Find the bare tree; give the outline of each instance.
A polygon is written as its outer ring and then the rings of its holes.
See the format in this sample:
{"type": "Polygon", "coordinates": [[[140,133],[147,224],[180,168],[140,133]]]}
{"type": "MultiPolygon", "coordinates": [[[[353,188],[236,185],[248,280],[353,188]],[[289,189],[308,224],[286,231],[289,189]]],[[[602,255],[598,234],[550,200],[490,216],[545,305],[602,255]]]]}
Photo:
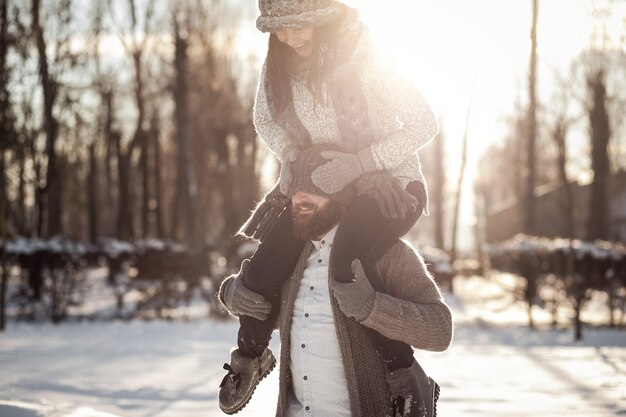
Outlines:
{"type": "MultiPolygon", "coordinates": [[[[0,196],[0,221],[0,267],[1,271],[0,278],[0,332],[5,329],[6,294],[9,275],[8,272],[8,268],[6,244],[7,240],[7,218],[6,214],[7,200],[4,196],[0,196]]],[[[4,190],[6,188],[5,169],[5,152],[3,148],[0,148],[0,189],[4,190]]]]}
{"type": "MultiPolygon", "coordinates": [[[[463,140],[460,170],[457,184],[455,200],[455,205],[452,230],[451,247],[450,253],[451,263],[455,262],[457,255],[457,238],[458,224],[460,213],[462,187],[464,180],[467,157],[468,135],[468,129],[472,106],[473,86],[467,110],[463,140]]],[[[453,293],[453,280],[450,283],[450,292],[453,293]]]]}
{"type": "Polygon", "coordinates": [[[256,66],[252,61],[241,61],[233,51],[237,51],[236,38],[236,25],[231,24],[239,19],[241,10],[224,1],[197,1],[205,6],[193,8],[192,33],[188,41],[193,43],[194,50],[201,52],[190,59],[189,66],[190,139],[194,150],[194,166],[198,187],[198,201],[206,228],[205,233],[209,239],[225,241],[235,232],[248,215],[259,195],[258,148],[256,135],[251,118],[256,82],[255,77],[246,78],[240,76],[256,66]]]}
{"type": "Polygon", "coordinates": [[[588,76],[587,82],[590,95],[589,121],[592,156],[591,160],[594,177],[591,189],[589,217],[587,223],[587,239],[610,239],[609,228],[608,183],[610,168],[608,151],[611,134],[606,104],[605,72],[603,68],[599,68],[588,76]]]}
{"type": "MultiPolygon", "coordinates": [[[[8,6],[7,1],[3,0],[0,6],[0,135],[6,143],[14,131],[14,118],[9,88],[9,76],[10,70],[7,64],[7,58],[9,49],[13,42],[12,36],[10,36],[8,28],[9,24],[8,6]]],[[[6,198],[4,194],[0,194],[0,198],[6,198]]],[[[1,189],[0,193],[4,193],[5,189],[1,189]]]]}
{"type": "Polygon", "coordinates": [[[432,199],[435,210],[434,216],[435,224],[435,241],[438,248],[445,250],[444,226],[445,224],[445,198],[446,176],[444,148],[445,146],[445,135],[441,130],[438,138],[433,145],[434,149],[434,181],[431,190],[432,199]]]}
{"type": "Polygon", "coordinates": [[[12,41],[9,37],[8,24],[9,26],[8,6],[7,1],[3,0],[0,5],[0,137],[4,138],[0,146],[0,237],[1,241],[0,248],[0,331],[4,331],[6,320],[5,316],[6,306],[6,295],[9,275],[8,270],[7,254],[6,245],[8,233],[8,218],[7,214],[9,202],[8,202],[6,174],[5,151],[11,144],[15,138],[15,127],[8,85],[8,79],[9,69],[7,63],[7,57],[12,41]]]}
{"type": "Polygon", "coordinates": [[[57,157],[55,146],[58,130],[58,122],[53,113],[53,109],[58,91],[58,85],[49,71],[46,42],[40,16],[41,0],[32,0],[32,29],[39,56],[39,67],[41,83],[43,94],[43,110],[46,140],[47,167],[46,172],[46,185],[43,191],[45,196],[47,208],[46,225],[46,236],[52,236],[61,233],[61,191],[60,174],[57,165],[57,157]]]}
{"type": "Polygon", "coordinates": [[[626,44],[623,32],[621,41],[614,40],[608,30],[608,20],[613,12],[613,2],[599,2],[593,4],[593,28],[589,46],[581,55],[576,63],[579,71],[579,85],[583,87],[584,92],[580,96],[588,121],[591,155],[591,169],[593,176],[589,201],[589,213],[585,227],[586,239],[611,239],[610,220],[608,185],[614,161],[609,157],[613,143],[619,147],[624,145],[610,139],[620,137],[620,130],[625,126],[623,114],[626,106],[626,95],[624,95],[624,71],[626,60],[626,44]]]}
{"type": "MultiPolygon", "coordinates": [[[[97,130],[98,136],[102,136],[105,155],[101,166],[104,174],[104,183],[101,189],[102,206],[103,210],[100,210],[99,216],[101,231],[104,235],[116,236],[116,207],[115,203],[116,185],[114,181],[114,167],[117,155],[115,151],[113,142],[114,106],[114,91],[113,86],[114,82],[112,74],[107,74],[103,68],[103,63],[101,47],[102,39],[102,33],[105,29],[104,23],[105,11],[103,0],[97,0],[92,3],[93,57],[95,69],[94,80],[94,87],[100,99],[100,105],[97,130]]],[[[94,150],[97,158],[97,145],[94,150]]]]}
{"type": "Polygon", "coordinates": [[[95,243],[98,235],[98,222],[97,199],[97,163],[95,147],[95,143],[91,143],[89,147],[89,168],[88,179],[86,183],[87,187],[86,193],[88,197],[88,214],[89,236],[89,240],[93,243],[95,243]]]}
{"type": "Polygon", "coordinates": [[[163,201],[161,187],[162,189],[162,170],[163,166],[161,162],[161,154],[160,135],[159,118],[156,112],[154,111],[150,126],[150,140],[153,144],[152,149],[153,154],[151,158],[153,162],[154,172],[154,180],[155,202],[154,207],[157,237],[161,238],[165,237],[165,231],[163,211],[163,201]]]}
{"type": "MultiPolygon", "coordinates": [[[[154,2],[147,2],[141,16],[143,20],[143,28],[141,25],[135,0],[128,0],[128,8],[131,19],[130,35],[127,37],[122,34],[119,38],[125,49],[132,59],[134,72],[134,86],[133,90],[136,108],[138,113],[132,138],[124,150],[120,138],[113,136],[117,152],[118,172],[118,188],[119,192],[117,222],[118,228],[117,235],[122,239],[129,239],[135,237],[134,206],[134,194],[131,190],[131,185],[133,181],[133,170],[132,161],[134,152],[142,143],[147,133],[144,128],[144,122],[146,118],[146,99],[145,94],[146,84],[144,70],[144,54],[147,48],[148,36],[154,16],[154,2]]],[[[146,177],[150,174],[142,170],[142,176],[146,177]]],[[[142,189],[143,194],[149,193],[149,189],[142,189]]],[[[146,231],[142,230],[144,236],[146,231]]]]}
{"type": "Polygon", "coordinates": [[[105,202],[107,208],[106,223],[107,225],[105,233],[111,236],[116,235],[116,221],[115,212],[116,214],[114,195],[114,182],[113,173],[114,175],[113,165],[117,158],[116,145],[114,142],[113,119],[113,104],[114,96],[111,88],[102,91],[101,95],[105,114],[104,131],[105,149],[105,159],[104,163],[105,173],[105,202]]]}
{"type": "Polygon", "coordinates": [[[188,97],[189,93],[188,86],[188,59],[187,55],[188,39],[182,34],[179,19],[175,10],[173,20],[175,47],[175,69],[176,76],[175,89],[176,117],[178,168],[177,173],[178,177],[177,184],[183,207],[183,217],[185,229],[185,239],[192,248],[201,248],[203,227],[199,227],[199,222],[197,202],[197,187],[195,175],[192,146],[188,131],[189,120],[188,105],[188,97]]]}
{"type": "Polygon", "coordinates": [[[527,123],[528,123],[527,138],[527,181],[526,185],[524,229],[527,234],[533,234],[535,231],[535,196],[536,174],[536,134],[537,130],[536,125],[536,109],[537,105],[536,92],[537,64],[537,34],[538,0],[532,0],[532,23],[530,36],[531,38],[531,46],[529,76],[529,101],[527,123]]]}

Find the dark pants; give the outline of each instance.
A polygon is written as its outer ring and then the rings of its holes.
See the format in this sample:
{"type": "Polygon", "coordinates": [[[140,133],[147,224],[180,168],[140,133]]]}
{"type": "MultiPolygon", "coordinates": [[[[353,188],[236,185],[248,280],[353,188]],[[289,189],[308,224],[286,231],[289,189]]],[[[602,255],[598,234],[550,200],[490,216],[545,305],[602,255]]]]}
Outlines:
{"type": "MultiPolygon", "coordinates": [[[[243,278],[245,284],[249,289],[262,295],[272,303],[272,311],[266,320],[258,320],[248,316],[241,316],[238,338],[238,346],[242,354],[252,357],[259,356],[268,345],[280,307],[280,290],[282,285],[290,276],[299,258],[305,243],[293,237],[290,208],[288,207],[279,217],[272,229],[251,258],[249,269],[243,278]]],[[[414,226],[421,214],[423,207],[419,207],[414,213],[408,213],[403,219],[385,220],[382,215],[374,198],[366,195],[360,195],[346,210],[339,225],[333,244],[330,260],[330,273],[333,279],[343,282],[348,282],[354,278],[350,266],[353,259],[357,258],[361,260],[366,274],[372,282],[383,282],[372,278],[377,273],[374,267],[375,262],[394,241],[405,234],[414,226]]],[[[365,328],[377,350],[390,370],[409,367],[413,359],[413,351],[410,346],[402,342],[392,340],[369,328],[365,328]]],[[[424,203],[425,199],[424,185],[416,181],[407,185],[407,191],[418,198],[419,203],[424,203]]],[[[384,289],[374,287],[378,292],[384,289]]]]}

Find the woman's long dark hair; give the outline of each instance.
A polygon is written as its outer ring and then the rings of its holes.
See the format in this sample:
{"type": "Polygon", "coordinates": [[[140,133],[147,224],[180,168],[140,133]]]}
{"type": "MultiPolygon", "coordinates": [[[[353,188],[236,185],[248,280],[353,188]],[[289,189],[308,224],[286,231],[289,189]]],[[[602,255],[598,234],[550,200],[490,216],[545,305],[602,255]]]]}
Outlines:
{"type": "MultiPolygon", "coordinates": [[[[273,109],[275,118],[281,115],[292,98],[290,75],[289,71],[290,59],[294,59],[296,52],[289,46],[279,40],[275,33],[271,33],[266,60],[266,70],[275,105],[273,109]]],[[[310,58],[309,75],[307,84],[315,99],[316,103],[322,100],[322,87],[323,79],[333,64],[325,57],[319,55],[326,53],[346,14],[328,24],[314,28],[314,32],[312,40],[312,54],[310,58]]]]}

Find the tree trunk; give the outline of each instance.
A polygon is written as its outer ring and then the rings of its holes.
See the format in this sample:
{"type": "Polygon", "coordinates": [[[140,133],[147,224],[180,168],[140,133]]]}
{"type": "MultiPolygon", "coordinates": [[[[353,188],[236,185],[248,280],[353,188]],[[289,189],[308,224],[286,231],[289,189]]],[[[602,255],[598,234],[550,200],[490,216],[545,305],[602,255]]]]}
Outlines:
{"type": "Polygon", "coordinates": [[[563,197],[562,202],[562,213],[564,213],[566,218],[566,237],[572,239],[575,237],[574,215],[574,204],[573,191],[570,183],[567,177],[566,167],[567,163],[567,153],[566,142],[567,126],[565,120],[558,120],[554,128],[552,135],[558,151],[558,157],[557,162],[563,197]]]}
{"type": "Polygon", "coordinates": [[[433,159],[432,163],[433,167],[433,175],[429,192],[432,205],[434,209],[435,235],[435,244],[437,248],[445,250],[444,226],[445,222],[445,203],[444,199],[445,179],[445,169],[444,154],[445,136],[441,131],[439,137],[434,142],[433,159]]]}
{"type": "MultiPolygon", "coordinates": [[[[0,88],[3,93],[7,90],[8,79],[7,74],[6,60],[10,43],[8,33],[8,0],[2,0],[0,7],[0,83],[0,88]]],[[[0,103],[4,104],[5,98],[3,95],[0,99],[0,103]]],[[[4,106],[2,110],[6,110],[4,106]]]]}
{"type": "Polygon", "coordinates": [[[537,29],[538,7],[538,0],[532,0],[532,16],[531,39],[531,47],[529,77],[529,103],[527,124],[527,179],[525,200],[524,221],[525,234],[535,234],[535,196],[534,191],[536,180],[536,157],[535,153],[536,145],[536,86],[537,64],[537,29]]]}
{"type": "Polygon", "coordinates": [[[193,164],[192,152],[188,126],[188,85],[187,62],[187,40],[182,38],[176,20],[174,21],[176,85],[175,93],[176,113],[176,124],[178,140],[178,184],[184,216],[185,240],[193,250],[198,250],[202,247],[203,229],[199,221],[197,205],[197,186],[193,164]]]}
{"type": "Polygon", "coordinates": [[[121,148],[121,139],[119,133],[115,132],[113,135],[113,142],[116,150],[118,163],[118,186],[119,194],[118,198],[117,237],[122,240],[129,240],[134,236],[133,228],[131,202],[129,178],[130,162],[132,154],[132,147],[130,144],[125,155],[121,148]]]}
{"type": "Polygon", "coordinates": [[[218,163],[216,178],[220,188],[220,193],[222,197],[222,214],[224,221],[224,233],[229,236],[236,232],[239,226],[236,214],[235,206],[235,202],[232,191],[235,185],[234,184],[232,172],[229,162],[229,154],[226,141],[227,141],[228,132],[222,129],[214,131],[214,140],[216,148],[218,163]]]}
{"type": "MultiPolygon", "coordinates": [[[[468,135],[468,130],[472,104],[471,103],[471,97],[466,116],[461,159],[461,165],[457,184],[455,200],[455,206],[452,231],[452,237],[450,257],[452,266],[457,256],[457,239],[458,223],[460,215],[461,199],[462,186],[464,180],[467,157],[468,135]]],[[[450,292],[454,293],[453,279],[450,282],[450,292]]]]}
{"type": "Polygon", "coordinates": [[[604,74],[602,70],[597,70],[588,80],[588,84],[592,97],[592,106],[589,112],[591,144],[591,164],[594,175],[589,203],[589,216],[587,220],[587,239],[610,239],[609,222],[610,217],[608,201],[608,182],[610,170],[608,150],[610,139],[609,117],[606,108],[606,94],[604,74]]]}
{"type": "Polygon", "coordinates": [[[112,171],[113,160],[116,156],[115,146],[113,136],[113,92],[109,89],[103,93],[103,98],[105,109],[105,113],[104,136],[106,152],[105,163],[105,179],[106,189],[105,193],[106,205],[106,233],[110,236],[114,236],[116,228],[115,213],[116,213],[113,195],[114,186],[113,181],[113,169],[112,171]]]}
{"type": "Polygon", "coordinates": [[[149,167],[149,150],[150,146],[149,142],[151,138],[149,136],[147,133],[142,135],[141,144],[140,164],[142,176],[142,213],[141,217],[142,223],[142,237],[147,238],[150,234],[149,226],[150,224],[150,194],[149,180],[150,176],[149,167]]]}
{"type": "Polygon", "coordinates": [[[30,144],[30,149],[32,157],[35,174],[35,184],[34,188],[35,194],[35,201],[36,213],[33,222],[36,227],[35,236],[32,237],[43,237],[43,229],[45,208],[44,191],[43,187],[41,185],[41,166],[36,157],[37,154],[35,146],[35,139],[31,137],[30,144]]]}
{"type": "MultiPolygon", "coordinates": [[[[0,238],[2,241],[0,245],[0,266],[1,270],[0,281],[0,331],[4,331],[6,319],[5,317],[6,305],[6,296],[8,276],[8,266],[6,250],[7,232],[7,226],[6,222],[7,218],[6,214],[7,206],[7,200],[3,194],[0,199],[0,238]]],[[[4,192],[6,188],[5,169],[5,154],[4,149],[0,148],[0,192],[4,192]]]]}
{"type": "Polygon", "coordinates": [[[18,234],[29,237],[32,231],[28,219],[26,207],[26,159],[25,144],[21,142],[17,144],[16,156],[19,167],[19,177],[17,202],[18,208],[17,223],[17,228],[18,234]]]}
{"type": "Polygon", "coordinates": [[[163,222],[163,217],[162,210],[163,210],[161,189],[162,185],[162,176],[161,169],[162,171],[161,158],[161,152],[159,138],[159,134],[158,118],[155,116],[152,121],[151,126],[151,140],[153,144],[152,148],[153,154],[153,166],[155,198],[155,205],[154,209],[155,213],[156,228],[157,238],[165,238],[165,230],[163,222]]]}
{"type": "Polygon", "coordinates": [[[88,208],[89,212],[88,216],[89,230],[89,237],[91,242],[95,244],[98,236],[98,225],[97,198],[98,194],[97,189],[97,162],[95,152],[95,143],[92,143],[89,147],[89,172],[87,184],[88,208]]]}
{"type": "Polygon", "coordinates": [[[50,237],[61,233],[61,202],[62,202],[60,178],[57,166],[57,162],[55,146],[58,127],[57,122],[53,114],[53,108],[57,93],[57,84],[52,78],[49,73],[47,56],[46,55],[46,43],[44,38],[43,29],[40,23],[40,0],[33,0],[32,5],[32,28],[36,41],[39,57],[39,69],[43,91],[44,121],[46,137],[46,145],[47,163],[45,196],[47,205],[46,232],[46,236],[50,237]]]}

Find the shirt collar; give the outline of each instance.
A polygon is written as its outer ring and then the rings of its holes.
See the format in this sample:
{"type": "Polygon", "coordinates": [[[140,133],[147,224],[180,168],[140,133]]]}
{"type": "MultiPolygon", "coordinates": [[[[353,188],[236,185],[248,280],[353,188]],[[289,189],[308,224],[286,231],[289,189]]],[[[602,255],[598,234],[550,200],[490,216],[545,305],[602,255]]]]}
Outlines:
{"type": "Polygon", "coordinates": [[[339,225],[335,225],[332,229],[327,232],[320,240],[312,240],[312,242],[314,246],[316,251],[318,251],[322,248],[326,246],[331,246],[335,236],[338,226],[339,225]]]}

